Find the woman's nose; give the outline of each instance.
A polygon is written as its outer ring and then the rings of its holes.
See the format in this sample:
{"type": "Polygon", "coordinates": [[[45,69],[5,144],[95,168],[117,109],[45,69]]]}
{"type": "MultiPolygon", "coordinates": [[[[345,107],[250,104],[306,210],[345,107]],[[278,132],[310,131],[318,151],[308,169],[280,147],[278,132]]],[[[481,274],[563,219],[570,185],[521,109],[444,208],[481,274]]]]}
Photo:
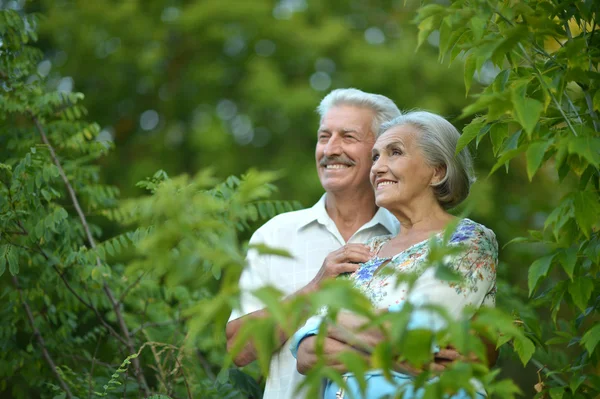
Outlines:
{"type": "Polygon", "coordinates": [[[371,168],[371,172],[375,174],[382,173],[386,170],[387,166],[387,164],[382,156],[379,156],[379,158],[373,162],[373,164],[371,168]]]}

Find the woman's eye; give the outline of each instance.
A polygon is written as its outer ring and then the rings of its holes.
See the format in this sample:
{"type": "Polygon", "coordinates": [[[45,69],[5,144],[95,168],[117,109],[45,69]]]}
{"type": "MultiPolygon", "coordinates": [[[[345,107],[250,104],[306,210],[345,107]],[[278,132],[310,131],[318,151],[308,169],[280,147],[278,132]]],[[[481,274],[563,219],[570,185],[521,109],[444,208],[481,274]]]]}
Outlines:
{"type": "Polygon", "coordinates": [[[403,153],[402,151],[398,149],[394,149],[393,151],[392,149],[392,155],[402,155],[403,153]]]}
{"type": "Polygon", "coordinates": [[[372,156],[372,161],[375,162],[379,159],[379,154],[376,154],[372,156]]]}

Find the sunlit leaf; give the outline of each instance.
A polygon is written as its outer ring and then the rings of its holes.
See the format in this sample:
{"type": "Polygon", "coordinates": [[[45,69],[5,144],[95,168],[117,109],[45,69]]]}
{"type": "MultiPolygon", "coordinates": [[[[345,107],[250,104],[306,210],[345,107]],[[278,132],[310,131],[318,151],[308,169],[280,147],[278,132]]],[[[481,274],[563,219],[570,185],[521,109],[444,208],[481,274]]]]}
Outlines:
{"type": "Polygon", "coordinates": [[[575,304],[580,310],[584,311],[594,289],[594,283],[591,279],[586,277],[581,276],[573,279],[573,281],[569,282],[568,291],[575,304]]]}
{"type": "Polygon", "coordinates": [[[481,117],[473,119],[473,121],[463,129],[463,133],[461,135],[458,140],[457,145],[455,152],[457,154],[471,142],[478,134],[485,124],[485,118],[481,117]]]}
{"type": "Polygon", "coordinates": [[[523,96],[517,92],[513,92],[512,101],[514,108],[514,117],[519,122],[526,132],[529,137],[532,133],[540,117],[544,105],[540,101],[523,96]]]}
{"type": "Polygon", "coordinates": [[[583,346],[584,345],[589,354],[591,355],[600,341],[600,323],[594,326],[584,334],[580,342],[583,346]]]}
{"type": "Polygon", "coordinates": [[[531,296],[536,286],[539,279],[546,276],[549,270],[555,255],[553,253],[552,255],[548,255],[534,261],[529,268],[528,275],[528,279],[529,295],[531,296]]]}
{"type": "Polygon", "coordinates": [[[536,142],[529,144],[526,152],[527,162],[527,172],[530,182],[539,168],[545,155],[546,151],[552,142],[548,140],[536,142]]]}

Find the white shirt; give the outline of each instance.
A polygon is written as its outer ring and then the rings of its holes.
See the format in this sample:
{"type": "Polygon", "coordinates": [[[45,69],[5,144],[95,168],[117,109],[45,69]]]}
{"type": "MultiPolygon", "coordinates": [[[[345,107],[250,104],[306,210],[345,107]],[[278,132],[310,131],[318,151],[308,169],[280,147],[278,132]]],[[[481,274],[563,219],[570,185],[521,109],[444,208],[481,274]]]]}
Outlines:
{"type": "MultiPolygon", "coordinates": [[[[260,255],[254,250],[248,250],[247,261],[248,265],[242,274],[240,281],[241,296],[240,301],[241,310],[234,309],[229,321],[266,307],[250,292],[266,285],[271,285],[282,291],[286,295],[291,295],[309,283],[317,273],[328,254],[346,244],[333,221],[325,210],[325,194],[312,208],[278,215],[257,230],[250,240],[250,244],[264,244],[270,247],[285,249],[291,254],[293,258],[285,258],[273,255],[260,255]]],[[[296,371],[296,360],[290,353],[288,340],[272,358],[263,399],[282,399],[303,398],[303,394],[294,396],[297,385],[305,378],[296,371]]],[[[347,243],[363,243],[375,236],[391,234],[396,235],[400,227],[397,219],[386,210],[381,207],[372,219],[364,225],[349,239],[347,243]]]]}

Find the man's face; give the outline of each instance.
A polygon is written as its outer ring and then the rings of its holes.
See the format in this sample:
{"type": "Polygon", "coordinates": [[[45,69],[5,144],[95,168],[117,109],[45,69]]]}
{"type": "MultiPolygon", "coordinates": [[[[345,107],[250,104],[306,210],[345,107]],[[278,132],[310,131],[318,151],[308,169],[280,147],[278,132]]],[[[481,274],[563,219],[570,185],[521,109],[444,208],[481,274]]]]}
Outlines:
{"type": "Polygon", "coordinates": [[[371,157],[371,150],[375,141],[374,134],[371,129],[375,112],[369,109],[348,105],[341,105],[331,108],[322,118],[318,133],[318,141],[316,147],[316,161],[319,178],[322,185],[326,192],[337,192],[361,190],[371,190],[369,179],[370,168],[372,164],[371,157]]]}

